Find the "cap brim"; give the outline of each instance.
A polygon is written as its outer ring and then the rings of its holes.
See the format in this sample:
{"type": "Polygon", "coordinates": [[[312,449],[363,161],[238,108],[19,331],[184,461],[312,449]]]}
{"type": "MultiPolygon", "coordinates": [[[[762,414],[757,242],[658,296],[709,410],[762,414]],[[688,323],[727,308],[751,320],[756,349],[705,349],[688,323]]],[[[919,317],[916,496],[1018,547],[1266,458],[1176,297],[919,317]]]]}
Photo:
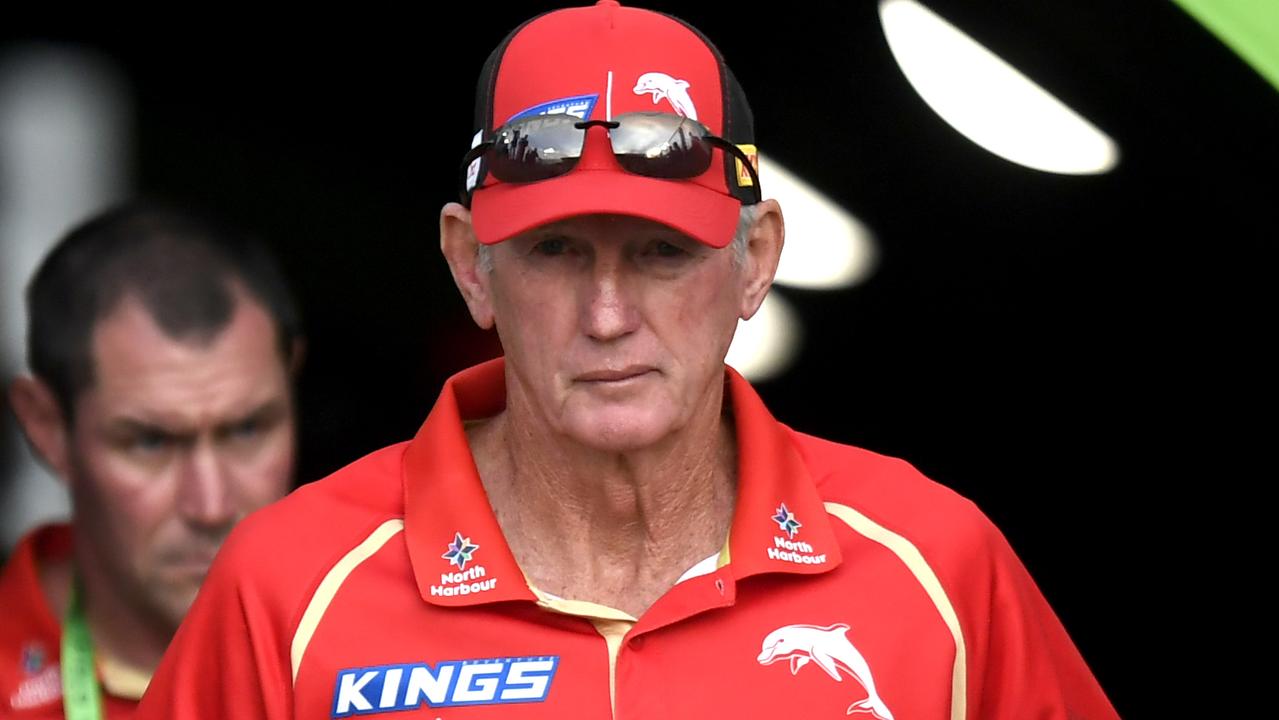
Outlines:
{"type": "Polygon", "coordinates": [[[722,248],[730,243],[737,226],[741,204],[737,199],[688,180],[669,180],[646,177],[622,171],[579,167],[572,172],[554,179],[529,183],[497,183],[477,190],[472,197],[472,222],[477,239],[484,244],[494,244],[540,226],[575,216],[594,214],[616,214],[646,219],[669,226],[698,241],[715,248],[722,248]]]}

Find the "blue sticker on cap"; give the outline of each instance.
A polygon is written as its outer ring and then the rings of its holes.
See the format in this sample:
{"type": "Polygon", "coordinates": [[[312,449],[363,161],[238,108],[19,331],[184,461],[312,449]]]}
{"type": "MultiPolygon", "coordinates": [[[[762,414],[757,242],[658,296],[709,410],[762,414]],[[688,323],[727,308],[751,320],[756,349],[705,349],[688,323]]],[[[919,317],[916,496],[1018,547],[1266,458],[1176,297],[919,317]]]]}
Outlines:
{"type": "Polygon", "coordinates": [[[507,122],[524,117],[542,115],[569,114],[583,120],[589,118],[599,98],[599,94],[588,94],[554,100],[531,107],[513,115],[507,122]]]}

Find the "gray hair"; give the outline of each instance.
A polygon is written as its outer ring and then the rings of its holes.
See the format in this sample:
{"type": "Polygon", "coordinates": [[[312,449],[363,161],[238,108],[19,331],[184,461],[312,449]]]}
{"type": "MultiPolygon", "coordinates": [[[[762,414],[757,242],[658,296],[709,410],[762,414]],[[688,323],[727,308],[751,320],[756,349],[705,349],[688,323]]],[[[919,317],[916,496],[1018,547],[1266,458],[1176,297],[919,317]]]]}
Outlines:
{"type": "MultiPolygon", "coordinates": [[[[733,253],[734,267],[740,266],[746,257],[749,241],[749,235],[756,218],[756,212],[757,206],[752,204],[743,204],[740,208],[738,222],[730,246],[733,253]]],[[[486,273],[491,273],[493,269],[493,259],[492,246],[483,244],[477,244],[477,270],[486,273]]]]}
{"type": "Polygon", "coordinates": [[[749,244],[749,235],[757,216],[757,205],[751,204],[741,204],[738,223],[730,246],[734,254],[733,258],[735,266],[740,266],[746,257],[749,244]]]}
{"type": "Polygon", "coordinates": [[[493,259],[492,246],[481,243],[477,243],[476,252],[476,266],[478,271],[487,274],[491,273],[493,269],[493,259]]]}

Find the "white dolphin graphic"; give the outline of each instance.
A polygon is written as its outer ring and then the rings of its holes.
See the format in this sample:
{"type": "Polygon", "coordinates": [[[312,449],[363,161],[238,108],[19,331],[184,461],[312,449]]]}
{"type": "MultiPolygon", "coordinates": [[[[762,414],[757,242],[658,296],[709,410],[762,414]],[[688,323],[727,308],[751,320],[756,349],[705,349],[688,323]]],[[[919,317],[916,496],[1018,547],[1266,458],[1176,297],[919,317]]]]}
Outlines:
{"type": "Polygon", "coordinates": [[[697,112],[691,97],[687,90],[689,83],[661,72],[648,72],[639,77],[633,91],[637,95],[651,93],[654,105],[664,98],[668,100],[678,115],[694,120],[698,119],[697,112]]]}
{"type": "Polygon", "coordinates": [[[844,634],[849,628],[848,624],[839,623],[826,627],[800,624],[784,626],[768,634],[763,641],[761,651],[757,659],[762,666],[789,659],[791,672],[795,675],[810,660],[837,682],[843,682],[839,670],[843,670],[858,680],[868,694],[867,699],[850,704],[845,714],[867,712],[882,720],[894,720],[892,713],[878,694],[867,662],[844,634]]]}

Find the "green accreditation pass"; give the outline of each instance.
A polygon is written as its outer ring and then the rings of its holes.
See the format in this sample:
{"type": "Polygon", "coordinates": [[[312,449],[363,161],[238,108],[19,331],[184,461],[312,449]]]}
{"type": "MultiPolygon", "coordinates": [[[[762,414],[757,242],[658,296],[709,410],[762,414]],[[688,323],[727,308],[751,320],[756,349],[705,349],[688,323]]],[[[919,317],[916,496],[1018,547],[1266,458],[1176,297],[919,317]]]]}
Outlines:
{"type": "Polygon", "coordinates": [[[63,693],[64,714],[67,720],[101,720],[103,716],[102,698],[93,659],[92,640],[81,602],[78,583],[73,582],[62,629],[61,654],[61,681],[63,693]]]}

